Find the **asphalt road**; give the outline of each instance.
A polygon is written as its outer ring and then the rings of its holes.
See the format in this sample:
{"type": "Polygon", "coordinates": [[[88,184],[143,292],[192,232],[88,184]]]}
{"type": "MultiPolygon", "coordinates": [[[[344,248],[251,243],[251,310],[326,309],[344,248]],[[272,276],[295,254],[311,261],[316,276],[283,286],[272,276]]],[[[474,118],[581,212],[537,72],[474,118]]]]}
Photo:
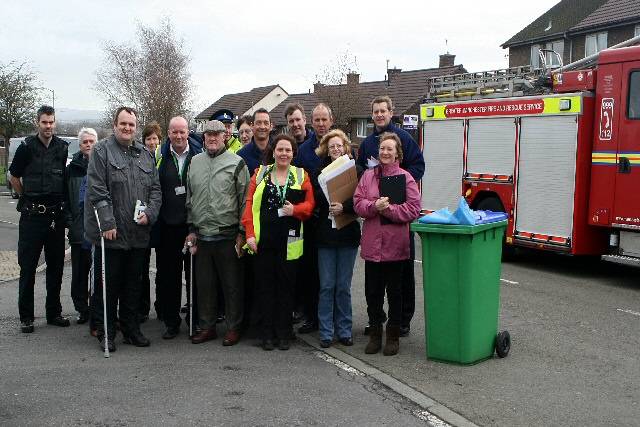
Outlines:
{"type": "MultiPolygon", "coordinates": [[[[73,325],[68,328],[49,327],[42,317],[44,300],[44,276],[37,277],[35,334],[23,334],[18,331],[15,303],[15,282],[0,285],[0,425],[60,425],[91,426],[158,425],[406,425],[434,425],[421,419],[421,409],[372,378],[328,362],[312,347],[300,342],[295,343],[289,351],[264,352],[254,340],[245,340],[233,347],[222,347],[220,339],[199,345],[190,344],[184,327],[180,336],[170,342],[159,338],[164,329],[160,322],[151,319],[142,328],[153,344],[147,348],[138,348],[122,344],[120,335],[116,340],[117,351],[105,359],[96,339],[90,336],[86,325],[73,325]]],[[[72,313],[67,288],[63,291],[64,313],[72,313]]],[[[67,265],[64,284],[70,279],[67,265]]]]}
{"type": "MultiPolygon", "coordinates": [[[[172,342],[161,341],[162,326],[153,319],[142,328],[153,341],[149,349],[137,349],[121,345],[111,359],[103,361],[94,339],[87,335],[86,328],[75,326],[63,331],[44,326],[41,317],[36,323],[36,333],[29,337],[17,333],[16,282],[0,283],[0,420],[30,424],[113,425],[144,424],[301,424],[408,425],[422,421],[414,416],[417,407],[367,376],[353,375],[320,359],[316,351],[300,342],[287,353],[276,351],[267,355],[248,339],[232,349],[223,349],[218,342],[193,347],[184,337],[172,342]]],[[[640,415],[640,271],[590,259],[580,259],[536,252],[521,252],[514,260],[502,264],[500,327],[511,332],[512,348],[507,359],[494,358],[472,366],[458,366],[426,360],[421,272],[423,265],[416,263],[417,308],[410,336],[402,339],[399,356],[363,355],[366,337],[361,334],[366,321],[362,261],[357,261],[352,288],[355,346],[336,348],[397,379],[479,425],[506,426],[553,425],[600,425],[637,426],[640,415]]],[[[66,314],[73,314],[69,297],[68,271],[63,286],[63,303],[66,314]]],[[[36,315],[44,314],[43,284],[38,284],[36,315]]],[[[0,245],[11,245],[9,234],[0,234],[0,245]]],[[[6,199],[0,197],[0,216],[5,214],[6,199]]]]}
{"type": "Polygon", "coordinates": [[[5,195],[0,195],[0,251],[9,250],[17,250],[18,228],[19,214],[16,210],[16,203],[17,201],[5,195]]]}
{"type": "MultiPolygon", "coordinates": [[[[418,291],[417,310],[410,337],[401,341],[400,354],[393,361],[361,355],[365,338],[357,335],[357,345],[347,351],[422,392],[479,425],[514,426],[545,425],[600,425],[637,426],[640,419],[640,298],[639,271],[591,259],[585,260],[535,252],[519,253],[515,261],[502,263],[500,330],[509,330],[512,338],[512,347],[508,357],[503,359],[494,358],[472,366],[458,366],[427,360],[424,334],[423,295],[418,291]]],[[[364,299],[363,287],[354,283],[353,301],[364,299]]],[[[363,324],[367,319],[361,309],[355,311],[354,325],[363,324]]],[[[416,278],[421,278],[417,265],[416,278]]]]}

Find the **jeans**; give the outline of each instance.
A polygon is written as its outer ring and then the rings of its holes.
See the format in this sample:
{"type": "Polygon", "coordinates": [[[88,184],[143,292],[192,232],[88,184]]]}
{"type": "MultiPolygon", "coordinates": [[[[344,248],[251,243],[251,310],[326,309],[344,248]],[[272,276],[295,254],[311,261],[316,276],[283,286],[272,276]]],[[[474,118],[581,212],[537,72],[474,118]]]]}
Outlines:
{"type": "Polygon", "coordinates": [[[318,310],[320,340],[332,340],[335,332],[339,338],[352,338],[352,330],[351,283],[355,260],[357,253],[357,247],[338,247],[332,248],[320,247],[318,251],[318,262],[320,281],[320,286],[318,310]]]}

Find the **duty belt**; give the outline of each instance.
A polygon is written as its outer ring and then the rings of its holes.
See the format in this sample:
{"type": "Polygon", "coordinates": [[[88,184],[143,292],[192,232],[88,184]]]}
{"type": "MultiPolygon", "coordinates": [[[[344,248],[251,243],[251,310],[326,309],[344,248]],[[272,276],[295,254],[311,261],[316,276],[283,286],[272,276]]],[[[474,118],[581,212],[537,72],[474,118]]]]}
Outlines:
{"type": "Polygon", "coordinates": [[[28,203],[23,207],[22,211],[29,214],[48,215],[54,215],[60,213],[62,210],[62,204],[60,203],[49,205],[42,204],[36,203],[28,203]]]}

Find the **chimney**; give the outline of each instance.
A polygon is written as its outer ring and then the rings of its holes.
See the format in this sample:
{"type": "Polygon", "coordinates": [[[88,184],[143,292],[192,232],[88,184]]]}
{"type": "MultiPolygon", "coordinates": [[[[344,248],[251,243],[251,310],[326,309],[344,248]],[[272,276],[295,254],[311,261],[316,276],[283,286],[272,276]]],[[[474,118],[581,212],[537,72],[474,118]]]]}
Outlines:
{"type": "Polygon", "coordinates": [[[355,72],[349,72],[347,75],[347,86],[355,86],[359,84],[359,74],[355,72]]]}
{"type": "Polygon", "coordinates": [[[451,67],[455,65],[454,63],[455,59],[455,55],[454,55],[447,53],[439,56],[439,68],[447,67],[451,67]]]}
{"type": "Polygon", "coordinates": [[[316,92],[320,91],[324,84],[320,83],[321,82],[317,82],[313,84],[315,85],[314,86],[313,91],[316,92]]]}
{"type": "Polygon", "coordinates": [[[387,69],[387,84],[390,85],[394,78],[400,74],[402,70],[402,69],[393,67],[395,68],[389,69],[387,69]]]}

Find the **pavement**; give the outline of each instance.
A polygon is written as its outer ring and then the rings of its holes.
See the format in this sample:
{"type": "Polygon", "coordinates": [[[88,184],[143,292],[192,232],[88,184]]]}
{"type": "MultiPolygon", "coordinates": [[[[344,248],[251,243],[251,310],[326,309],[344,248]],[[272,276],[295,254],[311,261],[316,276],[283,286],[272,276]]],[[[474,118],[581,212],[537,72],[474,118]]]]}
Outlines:
{"type": "MultiPolygon", "coordinates": [[[[351,347],[336,345],[324,351],[318,348],[317,334],[302,335],[291,351],[266,354],[250,339],[228,350],[215,342],[193,347],[184,337],[168,342],[160,339],[163,327],[152,318],[142,329],[153,340],[150,349],[138,349],[120,345],[111,359],[103,360],[95,339],[88,336],[86,328],[75,325],[65,331],[45,326],[42,318],[36,319],[36,333],[27,337],[17,332],[16,282],[0,283],[0,418],[27,424],[115,425],[144,424],[152,420],[168,424],[256,424],[375,425],[398,424],[517,426],[542,425],[600,425],[637,426],[640,415],[640,293],[637,270],[606,263],[592,258],[576,258],[521,250],[513,261],[502,263],[500,330],[509,330],[513,341],[511,351],[505,359],[493,358],[468,367],[436,362],[426,358],[421,259],[415,263],[417,307],[410,336],[401,339],[400,353],[394,357],[364,354],[366,314],[363,261],[357,260],[352,287],[355,345],[351,347]],[[43,404],[48,409],[38,416],[28,409],[43,404]],[[50,400],[58,386],[64,395],[50,400]]],[[[44,315],[43,277],[37,276],[36,316],[44,315]]],[[[69,296],[69,267],[67,263],[63,288],[64,313],[73,314],[69,296]]]]}

